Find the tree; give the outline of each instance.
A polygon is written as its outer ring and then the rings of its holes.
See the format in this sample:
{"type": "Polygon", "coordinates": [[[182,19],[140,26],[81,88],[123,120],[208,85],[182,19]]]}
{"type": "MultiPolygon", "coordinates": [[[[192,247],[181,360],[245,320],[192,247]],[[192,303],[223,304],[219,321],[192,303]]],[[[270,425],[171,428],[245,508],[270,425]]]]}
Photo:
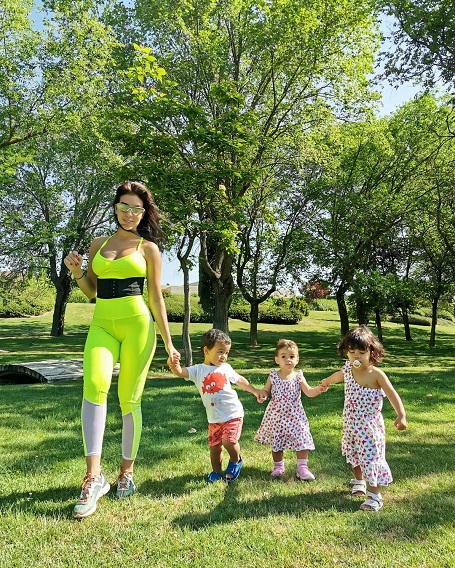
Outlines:
{"type": "MultiPolygon", "coordinates": [[[[236,256],[236,283],[243,296],[250,305],[250,346],[254,347],[258,345],[258,325],[259,305],[265,301],[278,289],[300,281],[300,271],[309,263],[309,254],[305,252],[308,239],[308,220],[314,213],[312,209],[315,191],[314,180],[318,175],[318,165],[309,161],[309,156],[304,160],[301,148],[295,148],[295,141],[287,141],[271,159],[276,163],[273,171],[275,179],[271,180],[266,178],[257,182],[255,191],[250,193],[249,202],[246,206],[242,223],[243,229],[238,236],[238,252],[236,256]],[[298,167],[297,161],[288,158],[294,154],[300,153],[303,164],[298,167]]],[[[266,175],[271,175],[270,169],[266,175]]]]}
{"type": "Polygon", "coordinates": [[[232,272],[238,247],[237,237],[246,228],[241,225],[251,192],[257,191],[259,179],[273,179],[274,162],[270,160],[284,139],[298,138],[301,132],[324,120],[330,110],[342,115],[360,107],[368,97],[366,75],[370,72],[377,38],[370,2],[288,2],[260,3],[241,0],[198,2],[137,1],[135,5],[137,22],[143,33],[143,37],[168,74],[161,91],[169,96],[145,98],[128,110],[137,127],[132,146],[141,155],[137,162],[148,179],[163,179],[163,171],[193,171],[202,182],[192,200],[185,189],[186,175],[181,177],[182,188],[179,194],[199,204],[198,214],[202,264],[212,283],[215,299],[213,324],[222,329],[228,328],[227,314],[234,286],[232,272]]]}
{"type": "Polygon", "coordinates": [[[34,161],[18,166],[15,177],[5,186],[6,192],[3,198],[2,222],[5,230],[1,238],[2,260],[11,267],[26,267],[29,273],[46,271],[56,289],[56,295],[51,336],[63,335],[65,311],[72,284],[69,272],[63,263],[64,256],[71,250],[87,251],[89,243],[98,231],[110,223],[112,192],[119,166],[107,145],[102,150],[93,130],[89,131],[85,121],[79,134],[64,132],[59,139],[55,136],[50,140],[35,143],[33,147],[34,161]]]}
{"type": "Polygon", "coordinates": [[[403,82],[413,80],[424,81],[427,87],[432,87],[439,81],[453,87],[455,74],[455,7],[452,1],[448,0],[390,0],[381,2],[384,11],[394,18],[390,38],[394,43],[396,47],[386,55],[386,74],[403,82]]]}
{"type": "Polygon", "coordinates": [[[31,13],[34,3],[30,0],[2,0],[0,11],[1,62],[0,69],[0,159],[4,164],[6,174],[13,172],[15,164],[28,159],[27,151],[20,149],[23,142],[64,128],[71,117],[89,115],[92,108],[86,103],[95,96],[102,96],[103,71],[110,61],[114,41],[103,25],[93,14],[95,2],[79,0],[72,2],[54,1],[54,11],[44,18],[43,29],[38,31],[34,27],[31,13]]]}
{"type": "Polygon", "coordinates": [[[346,292],[353,289],[355,272],[367,273],[377,267],[378,252],[387,236],[397,234],[407,212],[420,208],[426,188],[418,183],[424,165],[438,150],[446,142],[434,133],[434,125],[441,113],[432,97],[423,97],[407,104],[390,119],[371,120],[367,122],[338,126],[320,143],[325,144],[327,156],[333,156],[331,162],[328,158],[324,176],[324,188],[319,199],[320,215],[316,220],[314,234],[318,235],[314,262],[329,272],[331,282],[335,289],[340,317],[341,334],[346,333],[349,328],[348,314],[345,299],[346,292]]]}
{"type": "Polygon", "coordinates": [[[0,35],[1,39],[0,70],[0,155],[3,160],[7,159],[4,154],[6,149],[28,139],[44,132],[50,115],[46,111],[46,95],[51,89],[46,77],[39,69],[39,62],[43,49],[43,40],[42,35],[33,29],[30,14],[34,2],[26,0],[2,0],[0,7],[0,35]]]}
{"type": "Polygon", "coordinates": [[[423,283],[426,297],[431,301],[432,309],[431,328],[429,346],[434,347],[436,343],[436,329],[438,318],[438,305],[441,297],[452,292],[455,272],[455,250],[453,246],[453,228],[452,224],[453,216],[451,209],[453,201],[453,186],[451,168],[449,164],[453,163],[453,145],[442,147],[440,152],[427,164],[424,181],[427,188],[424,205],[410,217],[410,231],[417,250],[415,274],[423,283]]]}
{"type": "MultiPolygon", "coordinates": [[[[34,53],[32,58],[26,49],[4,52],[15,72],[11,81],[18,85],[21,98],[13,99],[9,92],[3,93],[9,102],[2,121],[12,128],[3,140],[13,140],[19,149],[14,166],[7,171],[0,193],[3,202],[2,223],[6,230],[1,237],[1,258],[4,265],[48,272],[57,292],[51,335],[63,334],[65,309],[71,286],[69,274],[62,261],[63,256],[73,248],[86,248],[94,233],[106,220],[110,207],[106,199],[123,164],[118,152],[121,143],[108,144],[116,135],[112,120],[112,85],[119,87],[121,81],[113,66],[112,51],[118,44],[96,15],[94,2],[52,2],[53,11],[45,18],[43,32],[32,32],[34,53]],[[30,71],[21,75],[21,66],[30,71]]],[[[18,24],[14,30],[21,43],[26,43],[27,35],[18,24]]]]}

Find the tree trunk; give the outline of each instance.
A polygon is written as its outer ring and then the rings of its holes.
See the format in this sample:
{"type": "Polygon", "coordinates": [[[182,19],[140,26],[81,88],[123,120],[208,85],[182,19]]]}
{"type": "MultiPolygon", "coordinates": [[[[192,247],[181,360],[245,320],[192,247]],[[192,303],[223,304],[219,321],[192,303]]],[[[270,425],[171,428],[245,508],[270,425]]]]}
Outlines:
{"type": "Polygon", "coordinates": [[[437,314],[437,310],[438,306],[439,296],[432,298],[432,316],[431,325],[430,340],[429,345],[430,347],[434,347],[436,342],[436,336],[437,314]]]}
{"type": "Polygon", "coordinates": [[[213,327],[228,333],[228,314],[234,289],[234,282],[232,274],[232,267],[234,258],[232,254],[217,248],[217,244],[211,243],[201,237],[201,245],[200,262],[204,270],[210,279],[213,296],[213,327]]]}
{"type": "Polygon", "coordinates": [[[361,324],[367,325],[368,323],[368,319],[367,314],[366,305],[365,301],[361,300],[357,300],[356,303],[356,310],[358,322],[359,325],[363,325],[361,324]]]}
{"type": "Polygon", "coordinates": [[[53,321],[50,335],[53,337],[61,337],[64,333],[64,327],[66,308],[71,290],[71,282],[69,274],[65,274],[59,281],[56,287],[56,297],[54,306],[53,321]]]}
{"type": "Polygon", "coordinates": [[[189,268],[185,262],[181,263],[184,279],[184,319],[182,329],[182,339],[185,355],[185,366],[188,367],[193,364],[191,340],[189,330],[189,326],[191,319],[190,287],[190,281],[189,283],[190,273],[189,268]]]}
{"type": "Polygon", "coordinates": [[[383,339],[382,328],[382,324],[381,317],[379,309],[375,308],[375,320],[377,331],[377,336],[380,342],[382,343],[383,339]]]}
{"type": "Polygon", "coordinates": [[[250,305],[250,347],[258,347],[258,324],[259,302],[251,302],[250,305]]]}
{"type": "Polygon", "coordinates": [[[344,295],[345,289],[341,287],[337,289],[336,296],[340,320],[340,327],[341,335],[344,336],[349,330],[349,321],[347,308],[344,295]]]}
{"type": "Polygon", "coordinates": [[[204,312],[207,314],[213,315],[214,304],[215,302],[215,297],[213,289],[212,279],[204,268],[204,264],[200,258],[199,265],[199,274],[198,291],[199,301],[204,312]]]}
{"type": "Polygon", "coordinates": [[[405,337],[406,341],[412,341],[411,331],[410,330],[409,317],[408,313],[406,309],[405,308],[402,312],[402,318],[404,326],[405,333],[405,337]]]}
{"type": "Polygon", "coordinates": [[[228,319],[228,314],[234,288],[233,278],[230,274],[226,280],[216,279],[212,280],[213,287],[215,294],[215,300],[213,318],[213,327],[221,330],[227,333],[229,332],[228,319]]]}

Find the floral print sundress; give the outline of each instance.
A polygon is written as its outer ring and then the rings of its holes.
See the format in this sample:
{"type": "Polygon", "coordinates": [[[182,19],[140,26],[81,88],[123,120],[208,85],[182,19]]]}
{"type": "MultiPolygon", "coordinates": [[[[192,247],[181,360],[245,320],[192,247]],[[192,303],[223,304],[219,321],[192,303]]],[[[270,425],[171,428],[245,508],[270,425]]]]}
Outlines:
{"type": "Polygon", "coordinates": [[[255,437],[256,441],[270,446],[273,453],[287,449],[296,451],[307,450],[314,450],[314,442],[310,432],[309,423],[301,401],[301,384],[303,377],[302,370],[297,371],[294,378],[287,380],[282,380],[275,369],[271,369],[269,377],[271,382],[271,398],[264,413],[263,419],[255,437]]]}
{"type": "Polygon", "coordinates": [[[342,453],[348,463],[353,467],[360,466],[364,477],[371,486],[387,486],[392,480],[391,472],[385,458],[385,430],[383,417],[381,412],[385,395],[384,390],[361,386],[355,381],[352,371],[352,365],[348,360],[342,368],[344,379],[344,387],[345,397],[343,415],[342,453]]]}

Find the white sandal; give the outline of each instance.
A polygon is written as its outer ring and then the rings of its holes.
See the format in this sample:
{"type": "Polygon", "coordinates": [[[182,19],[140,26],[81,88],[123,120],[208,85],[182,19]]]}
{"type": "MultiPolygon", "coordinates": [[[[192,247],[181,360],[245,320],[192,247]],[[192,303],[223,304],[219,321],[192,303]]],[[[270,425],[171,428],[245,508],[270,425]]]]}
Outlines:
{"type": "Polygon", "coordinates": [[[367,493],[366,482],[365,480],[351,479],[350,482],[351,487],[352,485],[351,491],[351,495],[356,496],[365,496],[367,493]]]}
{"type": "Polygon", "coordinates": [[[383,504],[383,500],[381,494],[376,494],[371,492],[367,492],[367,499],[361,504],[360,509],[364,511],[368,511],[377,512],[382,508],[383,504]]]}

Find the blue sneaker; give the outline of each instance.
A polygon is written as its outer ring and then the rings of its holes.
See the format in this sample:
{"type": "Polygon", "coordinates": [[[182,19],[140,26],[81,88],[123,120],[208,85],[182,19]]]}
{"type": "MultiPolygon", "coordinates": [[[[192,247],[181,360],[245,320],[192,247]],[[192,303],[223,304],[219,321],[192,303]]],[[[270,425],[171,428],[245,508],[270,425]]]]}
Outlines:
{"type": "Polygon", "coordinates": [[[109,483],[105,479],[103,475],[95,476],[90,473],[87,473],[83,480],[81,493],[79,499],[74,508],[73,513],[73,518],[83,518],[89,516],[96,511],[98,499],[104,495],[109,491],[110,487],[109,483]]]}
{"type": "Polygon", "coordinates": [[[117,480],[117,487],[116,496],[120,499],[131,496],[135,492],[136,488],[135,484],[134,484],[132,475],[133,475],[131,471],[126,471],[120,473],[117,480]]]}

